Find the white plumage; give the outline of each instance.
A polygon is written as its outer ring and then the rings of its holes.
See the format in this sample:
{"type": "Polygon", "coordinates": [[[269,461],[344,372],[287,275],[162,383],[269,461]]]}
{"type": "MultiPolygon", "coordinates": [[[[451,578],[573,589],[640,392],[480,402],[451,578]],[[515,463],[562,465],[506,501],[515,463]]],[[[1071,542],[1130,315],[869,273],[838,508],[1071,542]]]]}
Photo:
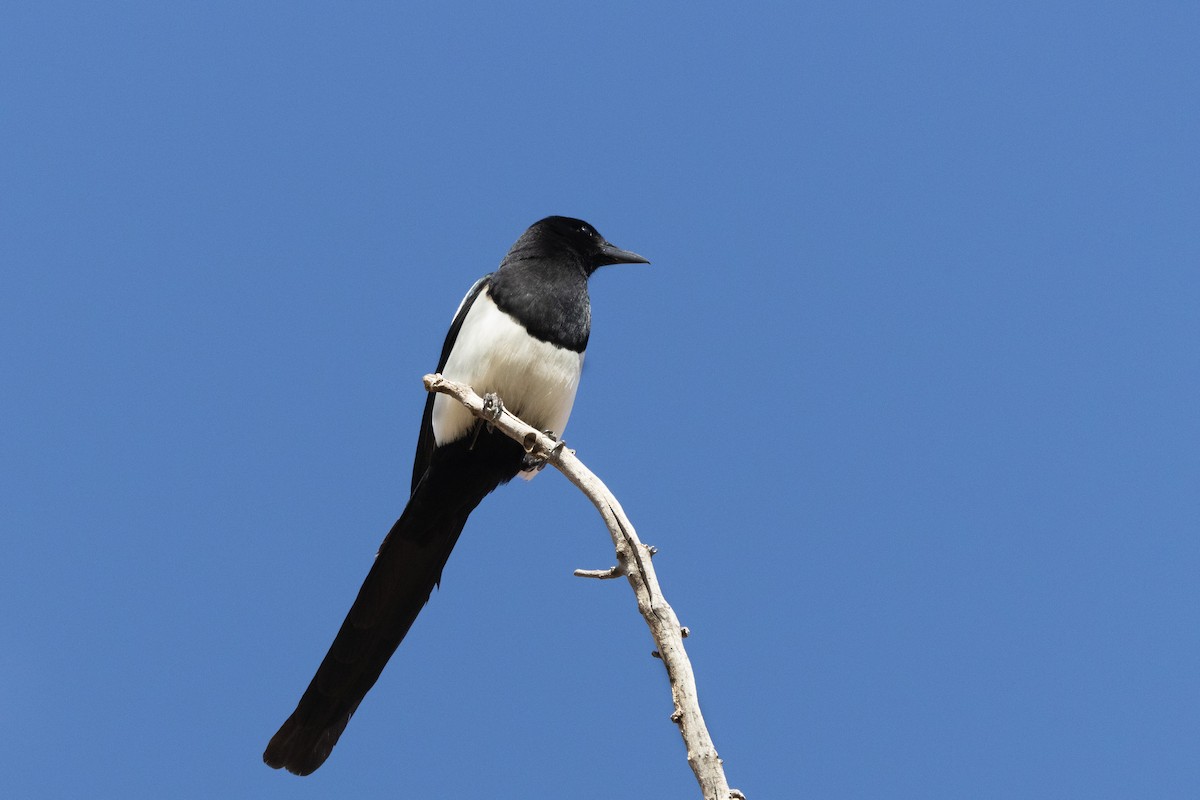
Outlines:
{"type": "MultiPolygon", "coordinates": [[[[507,409],[531,425],[561,437],[572,409],[581,373],[584,355],[534,338],[512,317],[498,308],[485,287],[468,310],[443,369],[446,378],[468,384],[480,395],[493,391],[499,396],[507,409]]],[[[432,423],[436,444],[440,446],[463,437],[473,428],[476,419],[458,402],[440,394],[434,400],[432,423]]]]}

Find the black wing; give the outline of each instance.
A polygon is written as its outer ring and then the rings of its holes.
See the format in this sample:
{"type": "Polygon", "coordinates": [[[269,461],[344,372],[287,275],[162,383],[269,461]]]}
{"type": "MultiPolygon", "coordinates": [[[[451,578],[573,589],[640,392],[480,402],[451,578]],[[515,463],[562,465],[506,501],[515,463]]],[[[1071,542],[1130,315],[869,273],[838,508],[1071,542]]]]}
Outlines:
{"type": "MultiPolygon", "coordinates": [[[[417,485],[428,468],[436,444],[432,424],[433,405],[436,397],[436,393],[429,393],[425,406],[414,460],[411,492],[415,492],[417,485]]],[[[490,284],[491,272],[478,280],[471,288],[463,299],[448,331],[436,370],[439,374],[444,369],[466,315],[479,295],[490,284]]]]}

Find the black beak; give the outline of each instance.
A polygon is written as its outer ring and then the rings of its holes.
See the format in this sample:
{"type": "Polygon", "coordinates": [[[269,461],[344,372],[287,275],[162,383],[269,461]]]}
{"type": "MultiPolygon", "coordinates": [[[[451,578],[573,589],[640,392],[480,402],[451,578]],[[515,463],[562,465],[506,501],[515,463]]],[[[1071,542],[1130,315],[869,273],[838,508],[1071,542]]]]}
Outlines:
{"type": "Polygon", "coordinates": [[[597,266],[617,264],[650,263],[647,259],[631,251],[623,250],[606,242],[600,247],[598,256],[596,259],[597,266]]]}

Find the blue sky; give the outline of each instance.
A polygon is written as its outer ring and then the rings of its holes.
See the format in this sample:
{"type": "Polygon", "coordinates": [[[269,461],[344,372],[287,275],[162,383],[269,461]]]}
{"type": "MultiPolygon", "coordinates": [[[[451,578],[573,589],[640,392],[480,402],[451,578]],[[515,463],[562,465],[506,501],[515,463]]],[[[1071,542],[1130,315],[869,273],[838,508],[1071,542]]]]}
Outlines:
{"type": "Polygon", "coordinates": [[[698,797],[670,712],[666,680],[626,585],[576,580],[570,570],[611,565],[609,539],[588,503],[555,473],[497,492],[473,515],[436,594],[324,768],[306,780],[268,770],[259,755],[306,685],[403,503],[428,372],[459,298],[531,222],[552,212],[582,217],[654,265],[607,268],[593,279],[593,338],[567,441],[613,488],[657,557],[661,582],[685,625],[705,713],[731,782],[754,797],[1194,797],[1200,782],[1200,421],[1200,47],[1200,12],[1187,3],[647,4],[40,4],[8,5],[0,27],[0,412],[3,422],[0,587],[0,789],[6,797],[678,797],[698,797]]]}

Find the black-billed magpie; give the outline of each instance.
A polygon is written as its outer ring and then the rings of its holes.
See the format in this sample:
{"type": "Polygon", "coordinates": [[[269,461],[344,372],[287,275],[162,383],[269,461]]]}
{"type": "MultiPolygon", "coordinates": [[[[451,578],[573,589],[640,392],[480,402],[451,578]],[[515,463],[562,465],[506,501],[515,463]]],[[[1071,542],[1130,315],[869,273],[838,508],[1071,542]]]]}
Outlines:
{"type": "MultiPolygon", "coordinates": [[[[531,478],[534,471],[521,446],[501,433],[488,430],[456,401],[441,394],[430,394],[426,401],[414,463],[411,494],[404,511],[389,532],[336,638],[294,711],[269,742],[263,757],[266,764],[304,776],[313,772],[325,761],[356,709],[378,677],[428,599],[471,511],[494,489],[520,473],[531,478]]],[[[510,249],[497,270],[476,281],[459,306],[443,346],[437,370],[450,379],[470,385],[478,394],[495,393],[509,410],[534,427],[561,435],[572,409],[590,331],[589,276],[602,265],[648,262],[645,258],[609,244],[589,223],[552,215],[530,226],[510,249]]]]}

